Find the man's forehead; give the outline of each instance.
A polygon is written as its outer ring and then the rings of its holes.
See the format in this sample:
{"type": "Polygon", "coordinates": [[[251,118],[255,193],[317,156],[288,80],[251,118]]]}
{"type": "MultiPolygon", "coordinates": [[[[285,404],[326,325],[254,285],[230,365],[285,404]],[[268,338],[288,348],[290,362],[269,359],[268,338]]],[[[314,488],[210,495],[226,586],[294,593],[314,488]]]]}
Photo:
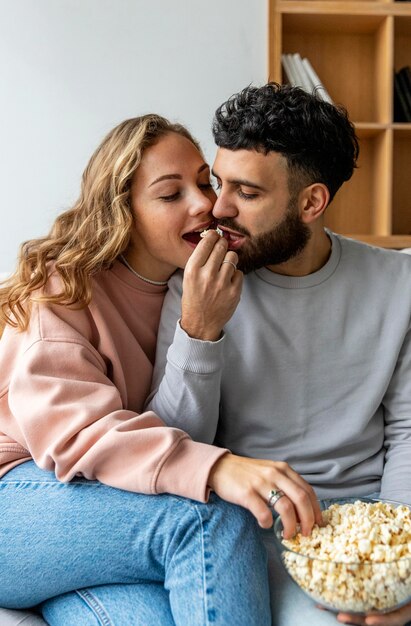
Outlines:
{"type": "Polygon", "coordinates": [[[218,148],[213,166],[213,173],[219,177],[240,178],[253,176],[262,177],[271,176],[283,172],[286,176],[287,164],[285,157],[279,153],[272,151],[266,154],[252,149],[248,150],[246,149],[232,150],[225,148],[218,148]]]}

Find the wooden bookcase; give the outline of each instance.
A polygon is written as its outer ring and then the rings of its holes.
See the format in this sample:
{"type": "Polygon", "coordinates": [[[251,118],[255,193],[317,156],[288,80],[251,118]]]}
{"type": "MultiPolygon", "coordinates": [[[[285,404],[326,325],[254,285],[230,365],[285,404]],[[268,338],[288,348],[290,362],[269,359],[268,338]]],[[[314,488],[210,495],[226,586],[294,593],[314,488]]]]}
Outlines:
{"type": "Polygon", "coordinates": [[[309,59],[334,102],[344,105],[356,127],[360,143],[359,166],[351,180],[343,185],[326,213],[326,223],[333,231],[376,245],[395,248],[411,247],[411,124],[393,123],[393,93],[394,71],[411,64],[411,2],[397,2],[390,0],[269,0],[269,68],[270,80],[285,82],[281,64],[281,54],[297,52],[309,59]]]}

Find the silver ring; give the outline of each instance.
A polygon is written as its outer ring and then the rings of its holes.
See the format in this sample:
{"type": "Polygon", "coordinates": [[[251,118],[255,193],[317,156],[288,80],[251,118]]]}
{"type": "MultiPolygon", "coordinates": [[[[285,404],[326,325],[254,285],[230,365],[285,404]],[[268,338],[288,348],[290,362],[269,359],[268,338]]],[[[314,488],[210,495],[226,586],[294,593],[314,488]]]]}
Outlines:
{"type": "Polygon", "coordinates": [[[285,494],[282,490],[275,489],[271,489],[269,493],[268,502],[268,506],[273,509],[278,500],[282,498],[285,494]]]}
{"type": "Polygon", "coordinates": [[[237,267],[235,263],[229,260],[224,260],[221,265],[225,264],[226,263],[231,264],[233,267],[235,272],[237,269],[237,267]]]}

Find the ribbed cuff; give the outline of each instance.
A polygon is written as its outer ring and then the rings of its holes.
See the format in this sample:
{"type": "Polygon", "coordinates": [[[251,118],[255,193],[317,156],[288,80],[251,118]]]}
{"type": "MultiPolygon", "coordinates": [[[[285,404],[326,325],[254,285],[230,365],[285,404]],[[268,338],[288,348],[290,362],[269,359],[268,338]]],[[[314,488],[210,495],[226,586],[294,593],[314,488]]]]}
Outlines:
{"type": "Polygon", "coordinates": [[[224,339],[224,333],[218,341],[204,341],[192,338],[180,327],[180,320],[177,324],[173,342],[168,351],[168,360],[180,369],[201,374],[208,374],[219,370],[222,366],[224,339]]]}
{"type": "Polygon", "coordinates": [[[162,466],[157,477],[155,488],[155,493],[170,493],[193,499],[202,502],[207,502],[209,497],[210,489],[207,484],[208,479],[211,469],[218,459],[228,452],[228,450],[211,445],[193,441],[189,437],[181,439],[178,445],[162,466]]]}

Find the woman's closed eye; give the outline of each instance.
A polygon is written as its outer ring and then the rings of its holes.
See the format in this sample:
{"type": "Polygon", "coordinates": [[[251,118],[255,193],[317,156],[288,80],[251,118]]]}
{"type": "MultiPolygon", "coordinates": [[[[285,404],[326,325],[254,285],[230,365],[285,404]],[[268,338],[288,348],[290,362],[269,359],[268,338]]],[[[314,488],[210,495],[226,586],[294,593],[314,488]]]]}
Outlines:
{"type": "Polygon", "coordinates": [[[159,199],[165,202],[171,202],[176,200],[180,198],[180,191],[177,191],[176,193],[159,196],[159,199]]]}
{"type": "Polygon", "coordinates": [[[211,181],[207,181],[205,182],[199,183],[198,186],[201,189],[214,189],[214,186],[211,181]]]}

